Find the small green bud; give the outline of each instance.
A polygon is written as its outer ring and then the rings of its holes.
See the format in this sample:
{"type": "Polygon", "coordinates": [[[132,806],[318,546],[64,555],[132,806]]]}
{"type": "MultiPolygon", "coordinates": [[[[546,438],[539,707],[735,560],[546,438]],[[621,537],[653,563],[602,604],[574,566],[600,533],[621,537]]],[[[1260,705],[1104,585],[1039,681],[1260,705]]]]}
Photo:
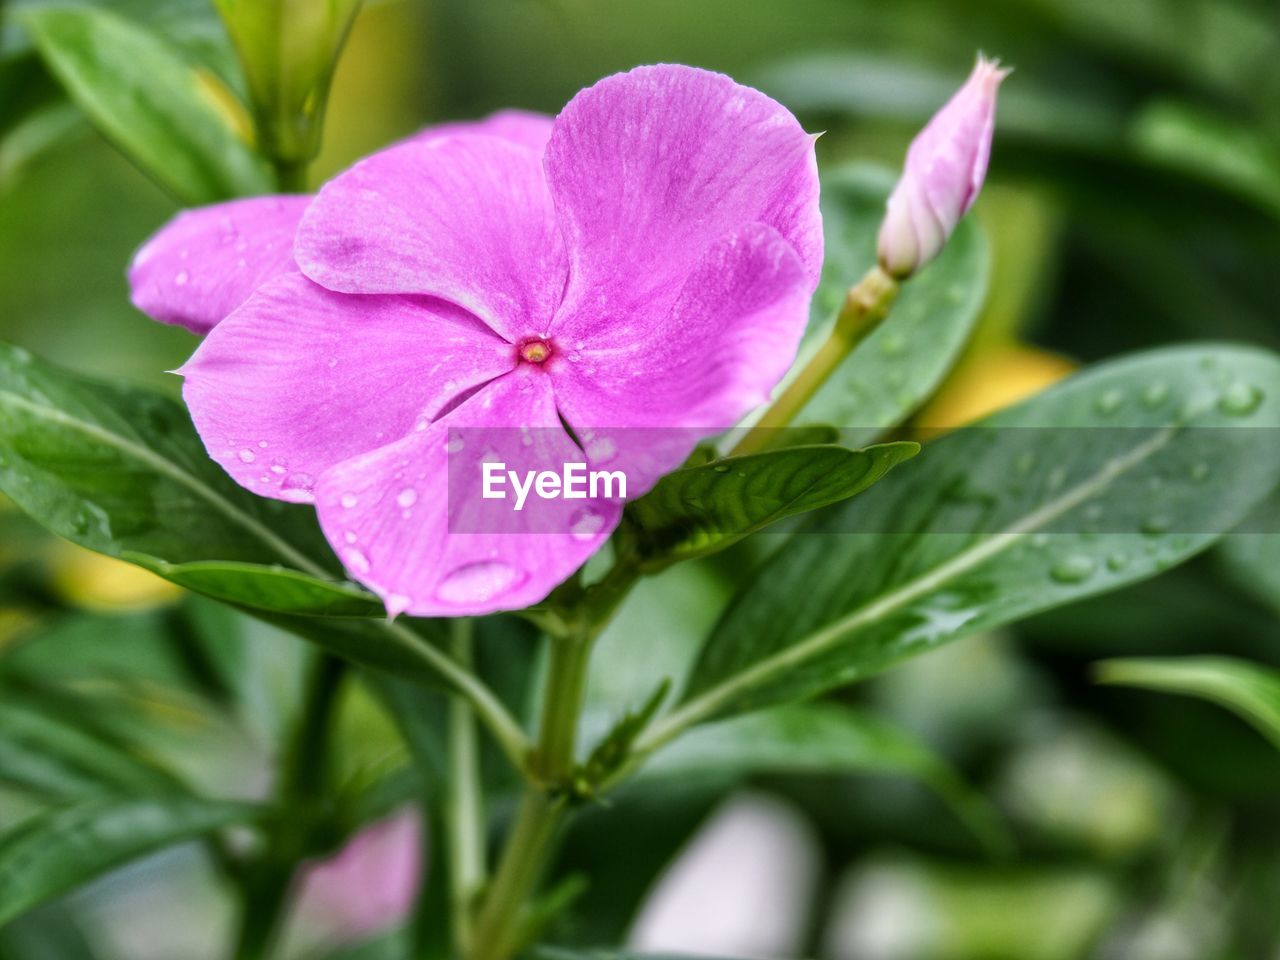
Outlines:
{"type": "Polygon", "coordinates": [[[235,45],[248,81],[260,150],[279,165],[303,166],[319,152],[324,114],[335,65],[362,0],[213,0],[235,45]]]}

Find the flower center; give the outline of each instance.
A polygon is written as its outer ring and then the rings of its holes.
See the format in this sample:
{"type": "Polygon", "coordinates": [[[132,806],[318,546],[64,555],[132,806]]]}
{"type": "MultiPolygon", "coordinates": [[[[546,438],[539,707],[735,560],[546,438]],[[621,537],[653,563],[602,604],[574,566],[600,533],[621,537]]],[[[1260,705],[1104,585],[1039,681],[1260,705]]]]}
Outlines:
{"type": "Polygon", "coordinates": [[[521,343],[518,349],[519,357],[527,363],[540,364],[546,361],[552,354],[552,348],[549,342],[541,338],[531,338],[521,343]]]}

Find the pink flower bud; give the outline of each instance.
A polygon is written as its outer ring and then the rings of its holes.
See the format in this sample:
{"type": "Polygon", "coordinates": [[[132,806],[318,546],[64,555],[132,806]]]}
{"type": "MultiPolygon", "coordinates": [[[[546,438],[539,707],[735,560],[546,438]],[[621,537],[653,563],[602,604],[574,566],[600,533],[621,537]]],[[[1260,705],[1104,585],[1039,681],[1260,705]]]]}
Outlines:
{"type": "Polygon", "coordinates": [[[882,269],[901,280],[919,270],[939,253],[959,221],[975,201],[985,179],[993,134],[996,96],[999,85],[1009,71],[1000,68],[998,62],[980,56],[968,80],[913,140],[907,153],[904,171],[889,199],[886,214],[879,233],[878,254],[882,269]]]}

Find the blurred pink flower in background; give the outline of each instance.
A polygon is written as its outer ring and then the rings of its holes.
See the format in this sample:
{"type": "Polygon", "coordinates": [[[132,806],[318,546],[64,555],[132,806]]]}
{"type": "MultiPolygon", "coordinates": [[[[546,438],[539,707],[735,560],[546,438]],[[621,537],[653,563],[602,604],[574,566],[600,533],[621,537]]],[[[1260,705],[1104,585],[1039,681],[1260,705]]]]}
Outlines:
{"type": "Polygon", "coordinates": [[[365,828],[351,838],[337,854],[304,867],[301,872],[297,911],[300,917],[330,942],[347,942],[365,939],[398,926],[408,918],[423,878],[422,855],[423,839],[420,815],[414,810],[405,810],[365,828]]]}
{"type": "Polygon", "coordinates": [[[939,254],[959,221],[976,200],[986,176],[994,128],[997,89],[1010,71],[1000,68],[998,62],[980,56],[968,80],[914,139],[908,150],[903,174],[890,197],[879,235],[878,252],[881,267],[899,280],[913,274],[939,254]]]}

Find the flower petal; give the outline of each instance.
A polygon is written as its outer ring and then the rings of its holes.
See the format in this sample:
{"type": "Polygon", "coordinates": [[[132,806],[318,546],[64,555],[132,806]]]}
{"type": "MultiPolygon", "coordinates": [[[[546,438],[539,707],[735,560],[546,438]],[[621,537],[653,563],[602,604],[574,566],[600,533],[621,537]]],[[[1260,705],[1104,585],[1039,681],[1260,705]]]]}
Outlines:
{"type": "Polygon", "coordinates": [[[563,464],[584,460],[558,420],[548,377],[543,372],[523,367],[487,385],[461,406],[425,429],[389,446],[339,464],[322,475],[315,495],[322,528],[353,577],[382,595],[391,615],[459,616],[522,608],[540,601],[598,548],[618,522],[622,508],[614,501],[528,498],[522,510],[514,510],[513,501],[482,498],[482,464],[499,461],[522,475],[528,470],[560,470],[563,464]]]}
{"type": "Polygon", "coordinates": [[[665,315],[688,274],[714,244],[747,223],[762,222],[775,228],[797,251],[813,290],[819,278],[823,250],[814,141],[784,107],[757,91],[714,72],[662,64],[608,77],[575,96],[556,119],[546,157],[547,174],[569,253],[571,278],[552,332],[575,337],[614,336],[625,317],[665,315]]]}
{"type": "Polygon", "coordinates": [[[534,150],[540,155],[544,152],[551,133],[553,118],[545,114],[514,109],[499,110],[478,121],[455,121],[432,125],[409,137],[405,142],[434,139],[461,134],[485,134],[502,138],[534,150]]]}
{"type": "Polygon", "coordinates": [[[512,348],[469,315],[447,302],[418,297],[358,297],[328,292],[295,272],[267,284],[210,333],[180,372],[185,377],[184,397],[209,454],[242,485],[261,495],[297,502],[310,502],[316,478],[333,464],[403,437],[471,389],[511,369],[515,362],[512,348]]]}
{"type": "Polygon", "coordinates": [[[679,465],[701,438],[733,426],[746,412],[764,402],[793,361],[808,318],[809,284],[807,273],[792,245],[770,226],[750,223],[711,248],[689,276],[669,314],[656,323],[630,324],[614,341],[598,346],[586,344],[552,369],[559,409],[595,463],[625,470],[631,497],[643,492],[662,474],[679,465]]]}
{"type": "Polygon", "coordinates": [[[304,273],[327,288],[349,293],[415,293],[441,297],[469,309],[510,341],[546,330],[564,287],[566,260],[538,153],[494,136],[460,135],[411,141],[373,155],[326,184],[306,213],[297,236],[294,252],[304,273]]]}
{"type": "Polygon", "coordinates": [[[238,200],[180,212],[136,253],[128,272],[134,306],[157,321],[183,326],[199,335],[207,332],[248,298],[263,282],[296,269],[292,257],[293,235],[311,196],[281,195],[238,200]]]}

